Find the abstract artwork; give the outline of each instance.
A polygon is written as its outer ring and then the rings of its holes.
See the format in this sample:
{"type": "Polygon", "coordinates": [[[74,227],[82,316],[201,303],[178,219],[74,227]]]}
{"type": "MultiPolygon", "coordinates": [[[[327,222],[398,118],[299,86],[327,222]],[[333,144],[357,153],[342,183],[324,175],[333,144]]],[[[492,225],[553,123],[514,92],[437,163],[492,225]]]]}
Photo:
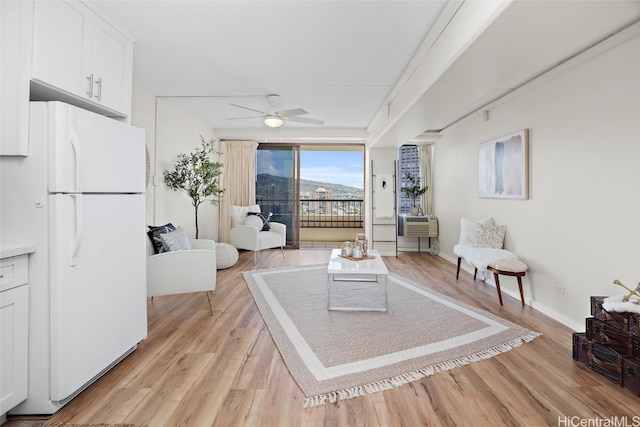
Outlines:
{"type": "Polygon", "coordinates": [[[478,149],[478,196],[482,198],[528,199],[528,129],[524,130],[485,142],[479,144],[478,149]]]}

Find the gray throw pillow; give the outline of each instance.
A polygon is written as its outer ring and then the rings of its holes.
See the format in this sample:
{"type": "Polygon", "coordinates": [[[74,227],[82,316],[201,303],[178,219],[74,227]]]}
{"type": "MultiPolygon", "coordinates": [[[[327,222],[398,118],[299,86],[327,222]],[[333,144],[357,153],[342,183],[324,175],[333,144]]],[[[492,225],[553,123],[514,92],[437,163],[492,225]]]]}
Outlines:
{"type": "Polygon", "coordinates": [[[192,249],[192,245],[190,240],[187,235],[183,231],[179,230],[175,230],[168,233],[160,234],[160,238],[163,244],[163,248],[167,251],[171,251],[188,250],[192,249]]]}

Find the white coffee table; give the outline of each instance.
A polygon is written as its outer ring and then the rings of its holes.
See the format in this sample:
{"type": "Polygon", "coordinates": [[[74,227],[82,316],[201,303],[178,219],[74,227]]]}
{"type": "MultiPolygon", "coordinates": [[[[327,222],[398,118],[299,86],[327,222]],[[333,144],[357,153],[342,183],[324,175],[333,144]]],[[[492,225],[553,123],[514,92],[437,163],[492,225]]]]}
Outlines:
{"type": "Polygon", "coordinates": [[[388,271],[378,251],[369,249],[368,254],[374,258],[363,260],[350,260],[340,256],[340,249],[333,249],[327,269],[328,283],[328,310],[367,311],[387,311],[387,281],[388,271]],[[359,305],[358,296],[377,291],[384,293],[379,299],[380,305],[359,305]],[[332,301],[332,294],[342,293],[348,296],[341,302],[332,301]]]}

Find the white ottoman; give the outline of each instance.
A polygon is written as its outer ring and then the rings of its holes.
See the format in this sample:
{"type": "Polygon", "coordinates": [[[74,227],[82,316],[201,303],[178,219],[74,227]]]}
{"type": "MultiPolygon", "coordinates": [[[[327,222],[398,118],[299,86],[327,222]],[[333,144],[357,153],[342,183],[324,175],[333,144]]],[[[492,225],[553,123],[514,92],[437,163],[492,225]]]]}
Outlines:
{"type": "Polygon", "coordinates": [[[235,247],[229,244],[225,243],[216,243],[216,269],[225,269],[230,267],[236,264],[239,256],[238,251],[235,247]]]}

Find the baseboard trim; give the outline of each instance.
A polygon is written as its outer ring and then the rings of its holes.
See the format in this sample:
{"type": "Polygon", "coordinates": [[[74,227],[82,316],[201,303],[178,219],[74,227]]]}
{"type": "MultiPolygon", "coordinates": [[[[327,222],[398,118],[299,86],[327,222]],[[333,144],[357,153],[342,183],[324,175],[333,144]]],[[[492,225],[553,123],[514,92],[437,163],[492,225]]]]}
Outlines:
{"type": "MultiPolygon", "coordinates": [[[[583,331],[585,328],[584,324],[577,322],[569,318],[545,305],[532,300],[525,295],[525,303],[527,304],[532,308],[550,317],[554,320],[575,331],[583,331]]],[[[520,299],[519,294],[508,289],[502,289],[502,293],[510,296],[519,301],[520,299]]],[[[457,257],[454,258],[445,254],[439,254],[440,257],[455,265],[457,264],[457,257]]],[[[473,276],[473,269],[469,266],[463,263],[460,268],[473,276]]],[[[494,279],[488,279],[485,283],[495,287],[494,279]]]]}

